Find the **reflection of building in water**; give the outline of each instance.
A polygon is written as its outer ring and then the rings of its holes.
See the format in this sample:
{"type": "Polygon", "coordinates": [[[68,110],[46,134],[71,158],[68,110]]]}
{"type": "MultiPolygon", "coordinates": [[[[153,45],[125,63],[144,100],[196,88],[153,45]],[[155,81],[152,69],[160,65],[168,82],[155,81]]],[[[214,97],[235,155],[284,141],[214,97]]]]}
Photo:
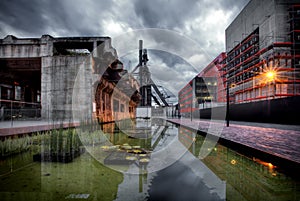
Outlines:
{"type": "MultiPolygon", "coordinates": [[[[233,199],[242,200],[295,200],[295,197],[299,197],[297,190],[296,181],[277,171],[275,167],[271,163],[260,161],[259,159],[249,158],[227,147],[217,144],[217,146],[211,148],[211,153],[201,161],[209,168],[222,179],[226,181],[226,197],[229,200],[233,199]]],[[[194,150],[191,143],[192,141],[193,132],[187,129],[180,127],[179,130],[179,141],[188,148],[190,152],[197,156],[199,155],[200,149],[204,139],[202,135],[197,135],[194,150]]]]}
{"type": "Polygon", "coordinates": [[[193,142],[195,138],[195,132],[193,132],[185,128],[181,127],[180,127],[179,131],[178,140],[188,149],[192,152],[192,150],[191,150],[193,142]]]}
{"type": "Polygon", "coordinates": [[[156,147],[160,141],[160,140],[164,138],[167,130],[170,126],[160,119],[151,118],[153,119],[138,119],[130,120],[132,119],[127,119],[113,123],[105,124],[101,125],[101,129],[105,134],[110,142],[115,145],[122,145],[126,143],[131,146],[139,146],[144,149],[148,151],[153,151],[156,147]]]}
{"type": "MultiPolygon", "coordinates": [[[[176,184],[176,188],[180,191],[173,191],[172,196],[177,195],[187,190],[191,190],[189,185],[184,186],[184,190],[182,190],[182,183],[187,183],[192,184],[192,189],[193,195],[198,195],[200,189],[202,189],[200,194],[211,195],[216,193],[220,196],[225,195],[225,183],[218,179],[206,166],[186,150],[178,141],[178,129],[174,125],[160,119],[150,118],[152,119],[136,119],[135,121],[125,120],[107,124],[102,124],[101,127],[105,137],[92,137],[92,140],[102,139],[102,143],[98,144],[94,143],[90,143],[88,147],[91,154],[99,161],[113,169],[124,172],[124,177],[123,181],[118,187],[118,192],[116,200],[147,200],[149,194],[154,195],[159,195],[160,190],[164,185],[168,186],[168,190],[174,190],[174,188],[169,188],[170,184],[176,184]],[[195,183],[191,182],[191,177],[194,178],[195,183]],[[152,181],[157,181],[156,185],[152,181]],[[178,180],[179,176],[182,179],[178,180]],[[204,192],[203,188],[207,189],[204,192]]],[[[84,137],[89,136],[87,133],[81,136],[84,137]]],[[[195,199],[186,199],[189,200],[197,200],[195,199]]]]}

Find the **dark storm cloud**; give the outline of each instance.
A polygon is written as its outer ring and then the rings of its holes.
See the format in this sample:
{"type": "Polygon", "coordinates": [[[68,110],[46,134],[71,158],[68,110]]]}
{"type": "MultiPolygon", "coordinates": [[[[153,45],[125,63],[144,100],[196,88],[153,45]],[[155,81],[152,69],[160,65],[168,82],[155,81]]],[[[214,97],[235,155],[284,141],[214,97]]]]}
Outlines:
{"type": "Polygon", "coordinates": [[[0,22],[3,26],[0,29],[2,37],[12,30],[22,35],[35,36],[51,33],[61,35],[99,35],[102,29],[100,21],[104,10],[108,11],[110,7],[110,1],[103,3],[94,3],[93,5],[89,4],[92,1],[74,1],[66,0],[62,1],[58,0],[50,0],[52,1],[44,0],[2,0],[0,3],[0,22]],[[90,5],[93,8],[85,7],[90,5]],[[4,26],[9,30],[4,30],[4,26]],[[88,11],[92,9],[93,12],[88,11]]]}
{"type": "MultiPolygon", "coordinates": [[[[44,18],[40,14],[44,12],[43,10],[43,6],[44,2],[39,0],[33,0],[28,3],[28,1],[24,0],[18,0],[20,1],[12,0],[4,0],[0,1],[0,18],[2,22],[21,31],[23,31],[28,33],[32,33],[41,32],[38,30],[44,30],[46,25],[44,18]]],[[[5,32],[5,31],[1,25],[1,32],[5,32]]]]}
{"type": "Polygon", "coordinates": [[[39,37],[44,34],[49,34],[55,37],[62,36],[111,36],[113,44],[121,56],[128,55],[124,62],[130,69],[136,66],[137,56],[135,52],[127,55],[126,49],[129,51],[138,48],[137,44],[140,37],[129,37],[128,31],[133,30],[142,30],[145,43],[144,47],[150,50],[158,50],[149,52],[150,59],[149,64],[156,68],[153,74],[159,78],[168,80],[165,84],[170,86],[166,88],[173,88],[173,93],[189,80],[219,54],[225,50],[225,29],[246,4],[249,0],[172,0],[159,0],[145,1],[141,0],[125,1],[85,0],[0,0],[0,38],[4,38],[7,35],[11,34],[17,37],[39,37]],[[122,39],[123,50],[118,49],[114,42],[118,41],[118,37],[122,39]],[[152,31],[147,28],[161,28],[161,31],[152,31]],[[173,74],[168,73],[169,69],[173,71],[173,74]],[[171,79],[174,79],[172,84],[171,79]]]}
{"type": "MultiPolygon", "coordinates": [[[[225,32],[225,28],[229,25],[232,18],[236,16],[239,11],[250,1],[248,0],[218,0],[214,1],[204,0],[198,0],[180,1],[182,0],[164,1],[157,0],[149,1],[142,1],[136,0],[133,7],[138,18],[142,21],[142,25],[147,28],[160,28],[174,30],[183,33],[187,37],[197,42],[199,46],[206,50],[207,53],[212,56],[212,59],[224,50],[225,32]]],[[[171,43],[165,42],[171,40],[170,38],[166,38],[159,36],[153,36],[153,39],[158,43],[170,45],[172,45],[171,50],[177,47],[180,48],[186,46],[177,42],[171,43]]]]}
{"type": "Polygon", "coordinates": [[[170,28],[177,27],[181,27],[186,19],[192,18],[196,13],[200,14],[200,10],[196,10],[195,4],[196,5],[198,1],[196,0],[188,0],[184,1],[180,0],[166,1],[155,0],[149,1],[142,1],[136,0],[134,4],[134,9],[138,17],[142,18],[143,22],[146,27],[170,28]]]}
{"type": "Polygon", "coordinates": [[[250,1],[248,0],[219,0],[221,1],[216,1],[214,2],[218,2],[222,8],[226,9],[227,10],[233,9],[231,8],[234,6],[241,9],[242,8],[250,1]]]}
{"type": "Polygon", "coordinates": [[[222,9],[228,11],[232,10],[234,7],[241,8],[249,2],[249,0],[220,0],[216,1],[194,0],[188,0],[184,1],[180,0],[164,1],[159,0],[145,1],[136,0],[134,4],[134,9],[138,17],[139,17],[143,20],[143,24],[147,27],[170,28],[178,27],[182,27],[187,20],[192,20],[197,17],[206,14],[210,10],[215,9],[213,10],[222,9]]]}
{"type": "MultiPolygon", "coordinates": [[[[165,28],[173,30],[176,29],[186,33],[186,23],[191,22],[200,16],[204,17],[209,10],[214,9],[220,9],[231,10],[233,5],[241,7],[249,0],[241,0],[237,1],[231,0],[207,1],[201,0],[191,0],[183,1],[179,0],[165,1],[156,0],[150,1],[142,1],[136,0],[132,2],[122,2],[89,0],[84,1],[74,0],[29,0],[0,0],[0,33],[2,37],[13,32],[21,35],[34,36],[53,33],[65,36],[70,35],[101,35],[99,34],[109,35],[110,31],[105,24],[104,21],[109,19],[110,21],[120,23],[125,27],[133,29],[150,28],[165,28]]],[[[198,23],[193,24],[192,22],[189,28],[194,36],[201,35],[209,36],[209,33],[199,33],[198,27],[202,25],[198,23]]],[[[204,42],[198,39],[202,46],[204,42]]]]}
{"type": "Polygon", "coordinates": [[[159,57],[161,58],[163,63],[170,67],[174,67],[177,64],[181,64],[188,65],[188,63],[183,59],[178,56],[172,54],[168,52],[157,50],[153,50],[149,49],[148,52],[149,57],[159,57]]]}

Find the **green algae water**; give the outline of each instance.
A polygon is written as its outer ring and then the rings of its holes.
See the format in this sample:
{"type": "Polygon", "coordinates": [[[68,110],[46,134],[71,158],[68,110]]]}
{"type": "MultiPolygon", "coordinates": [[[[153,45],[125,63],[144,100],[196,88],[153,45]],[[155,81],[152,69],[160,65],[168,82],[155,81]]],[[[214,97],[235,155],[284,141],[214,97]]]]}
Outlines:
{"type": "Polygon", "coordinates": [[[122,181],[123,177],[121,173],[112,170],[100,164],[96,161],[87,153],[83,154],[70,163],[33,162],[31,153],[27,152],[17,156],[13,156],[6,161],[2,161],[1,166],[6,166],[7,168],[1,169],[2,176],[0,177],[1,185],[1,200],[62,200],[78,198],[92,200],[115,200],[118,186],[122,181]]]}
{"type": "MultiPolygon", "coordinates": [[[[227,147],[218,143],[211,151],[208,156],[201,160],[204,164],[218,176],[221,180],[226,181],[226,200],[246,201],[257,200],[273,201],[274,200],[288,200],[292,201],[300,200],[300,184],[299,175],[295,172],[300,171],[299,166],[294,168],[297,171],[292,173],[286,171],[284,165],[277,167],[267,161],[260,160],[259,156],[251,155],[246,156],[237,151],[227,147]]],[[[186,140],[190,140],[193,136],[196,138],[195,143],[191,146],[186,146],[193,155],[197,157],[199,154],[201,145],[202,145],[205,139],[202,135],[197,135],[191,130],[181,127],[179,130],[179,138],[182,143],[186,145],[186,140]]]]}
{"type": "MultiPolygon", "coordinates": [[[[43,138],[36,139],[33,144],[27,137],[26,143],[30,142],[30,147],[23,145],[26,149],[22,152],[0,157],[0,200],[108,200],[114,201],[155,200],[254,200],[300,200],[299,178],[291,176],[283,171],[285,167],[276,167],[266,161],[259,160],[259,156],[247,157],[237,151],[220,144],[217,144],[206,158],[199,160],[199,153],[205,137],[185,128],[160,120],[146,120],[125,126],[117,123],[107,124],[95,129],[85,129],[81,136],[82,145],[87,150],[68,163],[43,161],[39,162],[33,160],[34,154],[51,149],[43,147],[43,138]],[[155,171],[151,171],[153,166],[157,166],[168,163],[155,171]],[[141,163],[141,159],[148,160],[147,163],[141,163]],[[175,160],[167,162],[170,158],[175,160]]],[[[57,147],[66,145],[68,150],[70,149],[69,141],[57,140],[57,147]]],[[[46,140],[49,146],[52,144],[46,140]]]]}

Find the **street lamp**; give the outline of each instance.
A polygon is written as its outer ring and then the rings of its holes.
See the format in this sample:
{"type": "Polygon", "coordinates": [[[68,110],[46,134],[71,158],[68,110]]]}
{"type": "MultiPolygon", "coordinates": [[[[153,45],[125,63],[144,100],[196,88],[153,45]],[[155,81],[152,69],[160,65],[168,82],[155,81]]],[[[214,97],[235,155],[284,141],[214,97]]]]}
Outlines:
{"type": "Polygon", "coordinates": [[[226,77],[226,126],[229,127],[229,114],[230,110],[229,105],[229,74],[227,74],[226,77]]]}
{"type": "Polygon", "coordinates": [[[229,77],[227,74],[226,89],[226,126],[229,127],[229,84],[228,77],[229,77]]]}

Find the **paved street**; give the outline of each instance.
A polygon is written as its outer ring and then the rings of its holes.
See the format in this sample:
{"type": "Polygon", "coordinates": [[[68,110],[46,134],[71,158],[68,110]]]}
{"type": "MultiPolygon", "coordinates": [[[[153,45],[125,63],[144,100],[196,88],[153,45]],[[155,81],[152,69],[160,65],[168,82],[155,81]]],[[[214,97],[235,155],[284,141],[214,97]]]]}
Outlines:
{"type": "Polygon", "coordinates": [[[189,119],[182,118],[180,119],[168,119],[168,121],[176,123],[197,130],[201,131],[206,133],[210,126],[212,131],[215,131],[214,127],[220,129],[220,133],[215,133],[222,138],[241,144],[248,146],[255,149],[275,155],[295,162],[300,163],[300,126],[294,125],[289,125],[271,124],[263,123],[241,122],[230,122],[230,126],[226,127],[226,121],[218,121],[210,122],[209,120],[189,119]]]}

